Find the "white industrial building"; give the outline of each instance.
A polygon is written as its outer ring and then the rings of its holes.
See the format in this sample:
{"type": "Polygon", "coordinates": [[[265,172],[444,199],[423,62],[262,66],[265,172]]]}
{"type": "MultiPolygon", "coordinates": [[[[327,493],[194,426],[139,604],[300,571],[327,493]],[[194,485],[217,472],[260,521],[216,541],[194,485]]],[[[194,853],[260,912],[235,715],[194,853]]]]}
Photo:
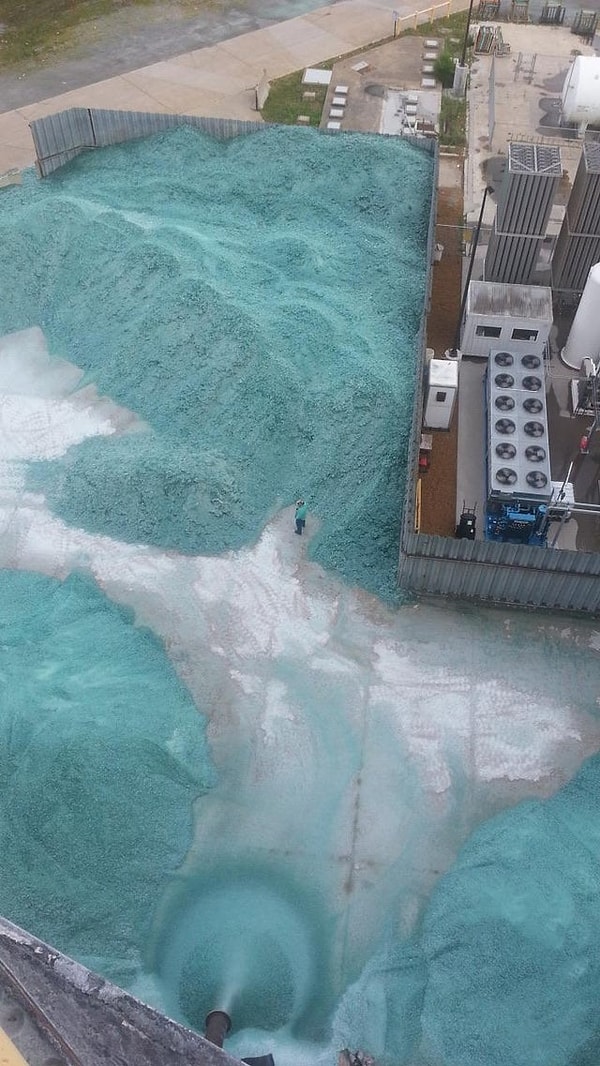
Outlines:
{"type": "Polygon", "coordinates": [[[506,347],[513,351],[538,355],[541,359],[545,356],[553,320],[552,293],[550,288],[543,286],[506,284],[498,282],[472,281],[469,286],[460,346],[463,354],[487,359],[491,349],[506,347]]]}

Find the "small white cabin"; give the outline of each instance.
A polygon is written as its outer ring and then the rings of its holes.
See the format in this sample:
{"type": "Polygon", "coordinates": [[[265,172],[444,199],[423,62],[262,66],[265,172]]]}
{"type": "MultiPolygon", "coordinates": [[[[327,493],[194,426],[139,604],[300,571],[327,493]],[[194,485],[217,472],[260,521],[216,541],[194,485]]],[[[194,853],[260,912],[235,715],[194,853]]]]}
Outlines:
{"type": "Polygon", "coordinates": [[[424,424],[427,428],[438,429],[449,429],[457,397],[459,369],[457,361],[431,359],[428,364],[427,373],[427,386],[424,415],[424,424]]]}
{"type": "Polygon", "coordinates": [[[515,285],[496,282],[472,281],[469,286],[461,337],[461,350],[464,355],[487,358],[491,349],[507,349],[516,353],[533,354],[544,357],[553,320],[552,293],[550,287],[530,285],[515,285]]]}

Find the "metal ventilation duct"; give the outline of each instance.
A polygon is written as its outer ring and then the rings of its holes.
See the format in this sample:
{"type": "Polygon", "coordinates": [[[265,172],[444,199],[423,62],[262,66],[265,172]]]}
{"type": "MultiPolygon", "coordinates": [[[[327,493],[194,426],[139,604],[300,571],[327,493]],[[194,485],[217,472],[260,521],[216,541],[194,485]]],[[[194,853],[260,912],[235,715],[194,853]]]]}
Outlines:
{"type": "Polygon", "coordinates": [[[485,282],[500,282],[510,284],[529,284],[538,259],[541,242],[539,237],[503,234],[496,231],[497,220],[495,220],[488,244],[485,262],[485,282]]]}
{"type": "Polygon", "coordinates": [[[508,164],[500,191],[496,216],[485,259],[485,280],[516,284],[530,283],[539,254],[540,245],[544,238],[557,187],[563,174],[559,147],[510,142],[509,147],[508,164]]]}
{"type": "Polygon", "coordinates": [[[552,260],[552,281],[555,290],[582,292],[591,267],[600,260],[600,143],[585,142],[577,172],[552,260]]]}

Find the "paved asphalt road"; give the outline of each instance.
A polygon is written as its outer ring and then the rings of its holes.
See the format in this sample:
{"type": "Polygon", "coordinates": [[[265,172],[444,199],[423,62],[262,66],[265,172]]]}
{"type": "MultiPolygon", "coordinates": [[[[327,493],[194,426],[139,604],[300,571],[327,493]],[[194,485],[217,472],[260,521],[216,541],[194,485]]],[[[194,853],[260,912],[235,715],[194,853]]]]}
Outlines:
{"type": "Polygon", "coordinates": [[[164,1],[153,6],[125,8],[101,19],[83,24],[78,32],[75,45],[50,55],[43,61],[29,62],[18,67],[0,69],[0,113],[45,99],[199,48],[216,44],[224,40],[262,28],[324,6],[324,0],[244,0],[243,4],[221,0],[192,15],[174,4],[164,1]]]}

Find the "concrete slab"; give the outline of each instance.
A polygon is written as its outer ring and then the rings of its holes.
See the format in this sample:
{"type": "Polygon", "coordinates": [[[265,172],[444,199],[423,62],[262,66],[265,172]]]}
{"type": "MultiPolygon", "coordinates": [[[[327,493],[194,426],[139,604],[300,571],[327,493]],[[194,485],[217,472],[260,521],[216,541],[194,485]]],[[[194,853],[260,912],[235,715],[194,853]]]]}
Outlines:
{"type": "MultiPolygon", "coordinates": [[[[465,211],[469,222],[476,222],[488,179],[495,187],[509,140],[516,139],[560,145],[562,165],[568,176],[568,184],[572,183],[580,153],[580,144],[557,127],[559,99],[574,47],[583,55],[594,55],[594,50],[564,27],[510,24],[502,24],[503,39],[510,45],[510,55],[502,56],[476,55],[471,70],[468,102],[469,114],[469,150],[465,173],[465,211]],[[494,102],[490,109],[490,93],[494,102]]],[[[564,213],[564,206],[559,204],[552,217],[551,232],[558,232],[564,213]]],[[[493,198],[486,203],[484,225],[491,225],[496,210],[493,198]]]]}

